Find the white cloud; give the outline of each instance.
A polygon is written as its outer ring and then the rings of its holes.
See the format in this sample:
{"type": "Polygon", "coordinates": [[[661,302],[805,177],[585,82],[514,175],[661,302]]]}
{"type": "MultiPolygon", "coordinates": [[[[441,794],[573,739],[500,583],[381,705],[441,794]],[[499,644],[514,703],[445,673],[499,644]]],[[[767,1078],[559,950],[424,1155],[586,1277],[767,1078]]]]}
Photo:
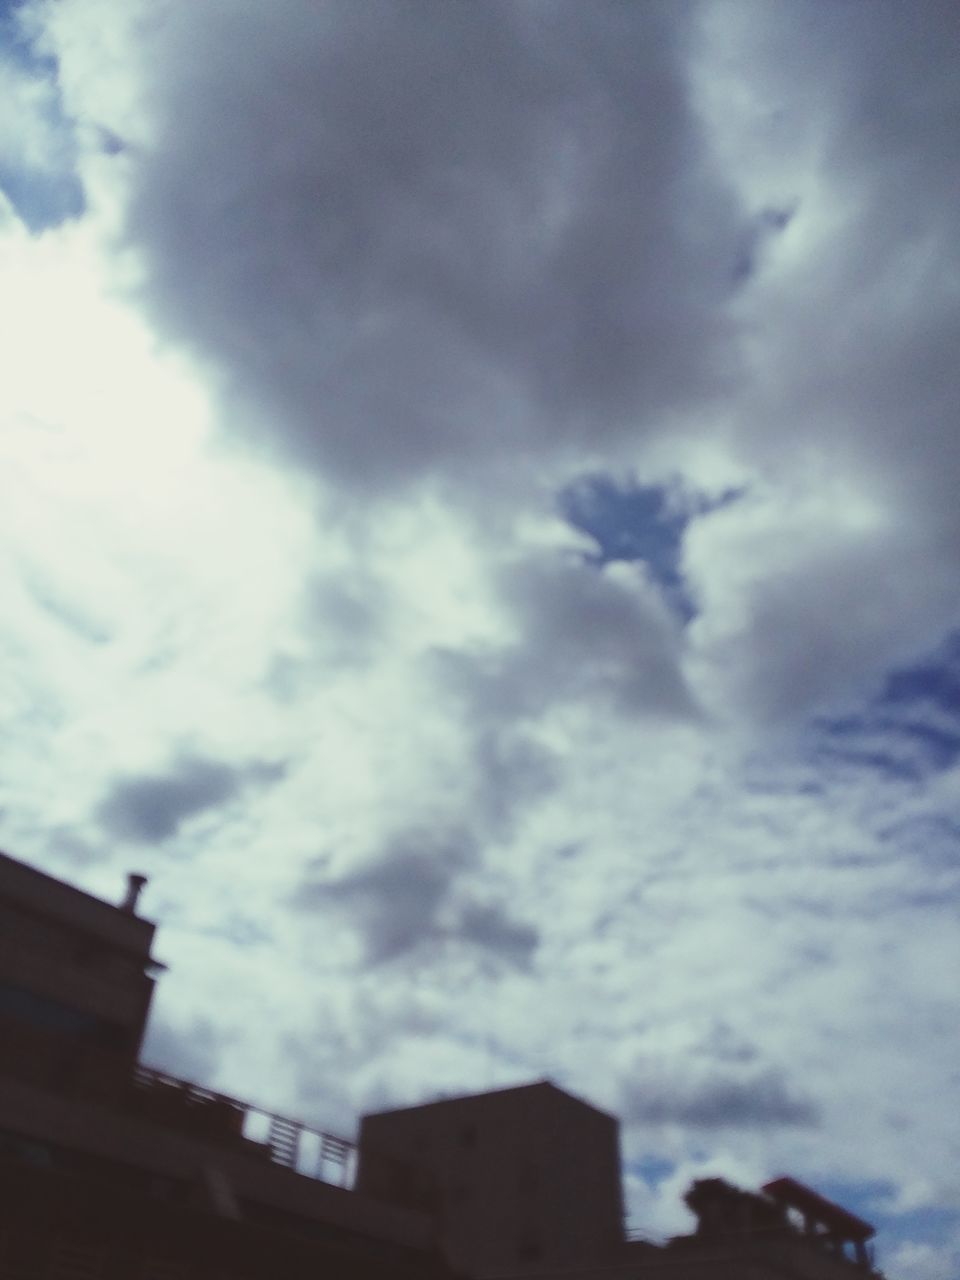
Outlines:
{"type": "Polygon", "coordinates": [[[921,1242],[907,1241],[897,1246],[892,1253],[891,1259],[895,1272],[919,1280],[950,1280],[955,1275],[960,1257],[955,1247],[939,1247],[921,1242]]]}

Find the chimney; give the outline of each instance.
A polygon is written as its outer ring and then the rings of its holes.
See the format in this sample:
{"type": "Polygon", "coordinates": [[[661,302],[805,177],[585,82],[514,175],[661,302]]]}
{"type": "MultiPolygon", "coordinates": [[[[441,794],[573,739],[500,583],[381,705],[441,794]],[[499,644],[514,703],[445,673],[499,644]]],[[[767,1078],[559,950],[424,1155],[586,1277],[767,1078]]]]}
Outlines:
{"type": "Polygon", "coordinates": [[[131,914],[135,914],[136,907],[139,896],[148,879],[145,875],[134,873],[129,873],[126,895],[120,905],[120,909],[131,914]]]}

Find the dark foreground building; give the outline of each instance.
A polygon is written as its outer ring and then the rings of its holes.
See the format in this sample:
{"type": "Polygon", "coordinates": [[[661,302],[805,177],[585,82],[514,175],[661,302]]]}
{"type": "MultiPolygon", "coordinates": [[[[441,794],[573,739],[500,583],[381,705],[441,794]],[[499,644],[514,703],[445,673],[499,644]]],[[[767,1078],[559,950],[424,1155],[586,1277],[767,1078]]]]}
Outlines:
{"type": "Polygon", "coordinates": [[[290,1280],[451,1277],[436,1247],[434,1217],[424,1199],[403,1207],[378,1203],[335,1183],[348,1181],[354,1145],[139,1065],[138,1058],[158,966],[150,954],[155,926],[135,914],[138,879],[133,877],[124,906],[113,907],[0,854],[0,1279],[5,1280],[290,1280]]]}
{"type": "Polygon", "coordinates": [[[139,1054],[159,964],[151,956],[154,926],[135,913],[142,877],[132,877],[125,901],[117,908],[0,854],[0,1280],[344,1280],[563,1275],[569,1280],[671,1277],[676,1280],[852,1280],[874,1275],[866,1248],[873,1228],[790,1179],[779,1179],[758,1193],[743,1192],[718,1179],[696,1183],[686,1197],[699,1222],[697,1233],[662,1246],[624,1239],[617,1120],[546,1082],[363,1117],[359,1145],[143,1066],[139,1054]]]}

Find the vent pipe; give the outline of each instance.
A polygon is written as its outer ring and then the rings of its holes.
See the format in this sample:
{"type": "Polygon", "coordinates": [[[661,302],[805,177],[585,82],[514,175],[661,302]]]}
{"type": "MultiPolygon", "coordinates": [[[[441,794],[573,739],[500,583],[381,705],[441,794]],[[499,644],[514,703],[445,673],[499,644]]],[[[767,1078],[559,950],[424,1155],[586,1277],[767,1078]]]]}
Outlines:
{"type": "Polygon", "coordinates": [[[134,873],[129,873],[127,890],[124,899],[120,905],[120,909],[131,914],[135,914],[138,899],[148,879],[145,875],[134,873]]]}

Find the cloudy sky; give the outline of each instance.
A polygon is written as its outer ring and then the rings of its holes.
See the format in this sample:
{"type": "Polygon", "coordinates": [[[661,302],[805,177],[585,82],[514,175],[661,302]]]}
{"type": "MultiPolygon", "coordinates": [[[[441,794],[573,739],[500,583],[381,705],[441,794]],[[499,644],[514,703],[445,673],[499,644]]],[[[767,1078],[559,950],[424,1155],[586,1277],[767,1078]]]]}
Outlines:
{"type": "Polygon", "coordinates": [[[657,1238],[690,1225],[679,1196],[692,1177],[719,1173],[749,1185],[790,1172],[880,1224],[880,1260],[893,1278],[952,1280],[960,1266],[960,1135],[956,1049],[960,824],[960,76],[960,14],[952,0],[203,0],[0,0],[0,430],[3,699],[0,836],[6,851],[113,900],[133,868],[151,876],[143,901],[166,962],[146,1058],[183,1075],[348,1133],[361,1110],[548,1076],[622,1116],[631,1223],[657,1238]]]}

